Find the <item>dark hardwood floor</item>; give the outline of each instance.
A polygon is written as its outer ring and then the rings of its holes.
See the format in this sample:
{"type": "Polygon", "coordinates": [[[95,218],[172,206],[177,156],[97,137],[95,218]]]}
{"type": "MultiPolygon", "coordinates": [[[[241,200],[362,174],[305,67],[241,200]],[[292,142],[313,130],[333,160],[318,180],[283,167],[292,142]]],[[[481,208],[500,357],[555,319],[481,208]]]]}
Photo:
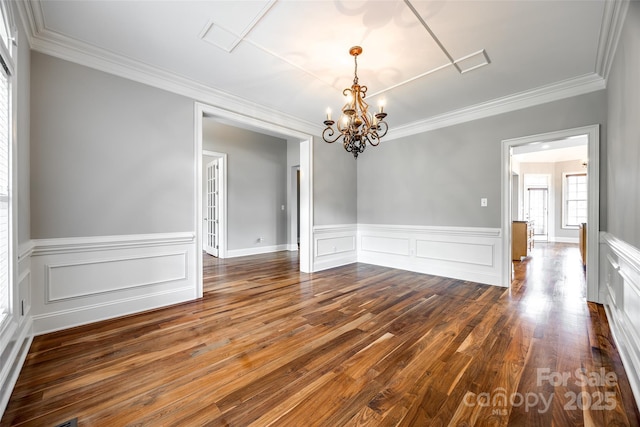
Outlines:
{"type": "Polygon", "coordinates": [[[515,265],[515,278],[511,290],[363,264],[355,264],[313,274],[297,272],[297,255],[285,252],[252,257],[221,260],[205,256],[205,296],[201,300],[36,337],[0,425],[52,426],[77,416],[79,426],[192,426],[205,425],[258,426],[490,426],[639,426],[639,414],[601,306],[585,302],[585,283],[577,245],[537,244],[533,257],[515,265]]]}

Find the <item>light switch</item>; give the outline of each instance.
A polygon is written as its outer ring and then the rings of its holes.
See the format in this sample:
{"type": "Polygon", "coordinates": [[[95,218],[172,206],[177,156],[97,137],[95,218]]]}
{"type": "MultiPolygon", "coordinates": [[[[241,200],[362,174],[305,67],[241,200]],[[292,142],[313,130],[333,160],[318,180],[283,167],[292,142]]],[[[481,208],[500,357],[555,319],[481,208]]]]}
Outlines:
{"type": "Polygon", "coordinates": [[[487,198],[481,198],[481,207],[486,207],[488,206],[488,202],[487,198]]]}

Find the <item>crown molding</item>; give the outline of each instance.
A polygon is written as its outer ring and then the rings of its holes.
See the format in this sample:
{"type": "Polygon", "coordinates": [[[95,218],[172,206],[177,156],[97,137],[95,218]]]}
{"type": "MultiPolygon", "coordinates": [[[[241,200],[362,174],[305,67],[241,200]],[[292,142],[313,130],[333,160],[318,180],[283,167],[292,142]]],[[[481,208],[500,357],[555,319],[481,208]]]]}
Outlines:
{"type": "Polygon", "coordinates": [[[26,28],[31,49],[52,56],[131,80],[187,97],[199,102],[213,105],[225,110],[275,124],[287,129],[312,135],[320,134],[322,128],[318,125],[222,91],[158,68],[74,39],[47,29],[42,15],[41,2],[37,1],[23,2],[21,16],[26,28]]]}
{"type": "MultiPolygon", "coordinates": [[[[33,50],[181,95],[235,114],[251,117],[289,129],[311,135],[321,135],[322,127],[318,125],[210,87],[178,75],[79,41],[46,29],[40,0],[18,2],[18,7],[30,46],[33,50]]],[[[390,129],[385,137],[387,141],[500,114],[604,89],[606,85],[606,77],[611,65],[628,6],[629,0],[606,0],[596,66],[596,72],[470,106],[390,129]]]]}
{"type": "Polygon", "coordinates": [[[389,130],[385,140],[391,140],[475,120],[497,115],[546,103],[583,94],[605,89],[605,80],[595,72],[585,75],[544,86],[535,89],[514,94],[431,117],[389,130]]]}
{"type": "Polygon", "coordinates": [[[616,50],[629,6],[629,0],[606,0],[598,45],[595,70],[597,74],[603,77],[606,82],[612,65],[616,50]]]}

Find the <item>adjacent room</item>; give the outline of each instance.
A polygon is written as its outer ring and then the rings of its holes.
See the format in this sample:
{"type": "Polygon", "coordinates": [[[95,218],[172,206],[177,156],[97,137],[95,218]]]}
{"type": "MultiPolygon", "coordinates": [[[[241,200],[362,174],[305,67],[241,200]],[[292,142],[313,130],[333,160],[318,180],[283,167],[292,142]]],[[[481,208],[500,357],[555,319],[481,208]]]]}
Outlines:
{"type": "Polygon", "coordinates": [[[0,426],[147,426],[170,425],[283,426],[640,426],[640,14],[640,2],[633,0],[455,0],[306,1],[0,0],[0,426]]]}

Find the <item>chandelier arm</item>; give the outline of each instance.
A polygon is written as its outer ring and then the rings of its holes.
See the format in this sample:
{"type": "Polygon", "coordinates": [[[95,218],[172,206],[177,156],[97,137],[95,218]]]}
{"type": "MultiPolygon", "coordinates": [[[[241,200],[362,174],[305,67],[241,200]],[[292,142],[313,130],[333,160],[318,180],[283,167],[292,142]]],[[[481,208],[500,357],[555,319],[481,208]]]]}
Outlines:
{"type": "Polygon", "coordinates": [[[383,120],[379,120],[377,123],[377,128],[376,132],[378,136],[378,138],[382,138],[383,137],[387,134],[388,128],[388,124],[383,120]]]}
{"type": "Polygon", "coordinates": [[[367,90],[366,86],[361,86],[358,91],[355,103],[356,109],[357,114],[362,117],[366,124],[370,127],[372,117],[368,111],[368,105],[364,99],[366,95],[366,90],[367,90]]]}
{"type": "Polygon", "coordinates": [[[324,130],[322,134],[323,140],[328,143],[333,143],[339,139],[342,134],[343,133],[336,133],[332,126],[327,126],[324,130]],[[336,134],[335,138],[332,138],[334,134],[336,134]]]}
{"type": "Polygon", "coordinates": [[[377,146],[379,143],[379,139],[375,133],[376,132],[371,132],[371,133],[366,135],[364,138],[371,146],[377,146]]]}

